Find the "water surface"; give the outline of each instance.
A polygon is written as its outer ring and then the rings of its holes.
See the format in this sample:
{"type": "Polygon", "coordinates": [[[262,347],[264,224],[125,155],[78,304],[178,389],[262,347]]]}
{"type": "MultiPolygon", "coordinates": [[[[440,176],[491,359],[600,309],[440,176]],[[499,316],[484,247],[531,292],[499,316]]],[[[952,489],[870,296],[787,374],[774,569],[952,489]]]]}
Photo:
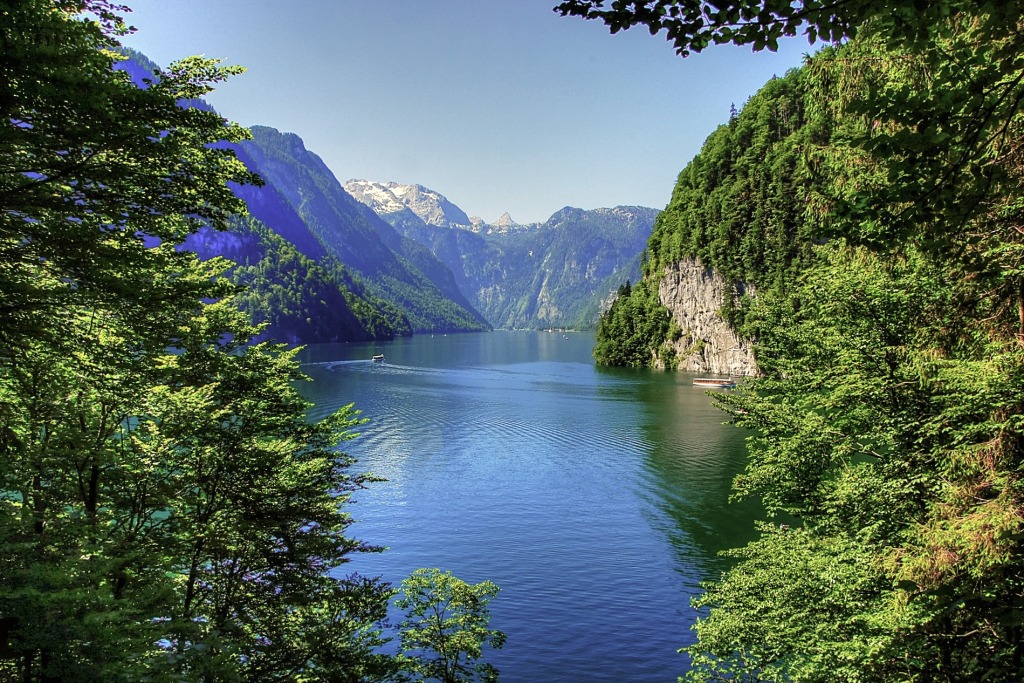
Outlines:
{"type": "Polygon", "coordinates": [[[350,511],[359,521],[351,528],[357,538],[390,548],[385,554],[361,556],[344,568],[398,582],[418,567],[441,567],[468,581],[492,580],[503,589],[492,605],[492,626],[507,632],[507,645],[487,659],[500,668],[502,681],[672,681],[687,668],[685,658],[675,652],[692,641],[690,628],[696,616],[688,603],[703,581],[717,576],[725,565],[717,552],[750,540],[756,511],[749,505],[727,504],[731,479],[743,464],[743,432],[727,425],[705,391],[690,385],[691,375],[595,368],[591,356],[593,335],[578,333],[497,332],[477,334],[421,336],[387,343],[314,345],[302,352],[303,370],[316,381],[301,388],[320,416],[352,401],[371,421],[345,449],[359,460],[358,466],[388,479],[358,494],[350,511]],[[385,353],[385,363],[369,362],[374,353],[385,353]]]}

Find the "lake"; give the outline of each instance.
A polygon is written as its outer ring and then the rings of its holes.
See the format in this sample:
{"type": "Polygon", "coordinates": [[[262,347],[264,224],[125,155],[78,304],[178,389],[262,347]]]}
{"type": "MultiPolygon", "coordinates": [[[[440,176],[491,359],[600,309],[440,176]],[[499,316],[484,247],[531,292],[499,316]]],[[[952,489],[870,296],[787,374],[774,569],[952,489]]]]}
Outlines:
{"type": "Polygon", "coordinates": [[[491,626],[507,633],[506,647],[485,657],[500,669],[502,681],[675,681],[688,665],[677,649],[692,642],[695,613],[688,603],[703,581],[717,577],[725,565],[718,551],[750,541],[758,511],[752,504],[728,503],[731,479],[743,467],[743,432],[727,425],[705,390],[691,386],[692,375],[595,367],[592,358],[592,333],[495,332],[476,334],[421,336],[384,343],[312,345],[302,352],[303,371],[315,381],[301,387],[319,417],[352,401],[370,421],[344,449],[358,458],[357,468],[387,478],[354,497],[352,536],[390,549],[381,554],[359,556],[342,569],[383,577],[396,585],[417,567],[440,567],[471,583],[491,579],[503,589],[492,603],[491,626]],[[370,362],[374,353],[385,353],[385,363],[370,362]]]}

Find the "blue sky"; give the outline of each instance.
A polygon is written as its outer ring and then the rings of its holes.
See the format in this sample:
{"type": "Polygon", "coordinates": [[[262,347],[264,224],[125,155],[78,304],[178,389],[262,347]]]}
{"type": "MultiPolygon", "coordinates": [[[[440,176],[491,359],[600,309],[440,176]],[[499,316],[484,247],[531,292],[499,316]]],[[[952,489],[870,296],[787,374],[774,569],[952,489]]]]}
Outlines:
{"type": "Polygon", "coordinates": [[[720,45],[682,60],[663,39],[637,28],[612,36],[603,25],[553,13],[556,0],[296,0],[125,0],[134,11],[127,18],[139,31],[123,40],[163,66],[185,55],[202,54],[245,66],[249,71],[220,86],[209,101],[225,116],[245,125],[263,124],[298,134],[343,182],[351,178],[422,184],[443,194],[470,214],[492,222],[507,210],[517,222],[542,221],[566,204],[587,209],[625,204],[665,207],[678,173],[699,150],[705,138],[768,79],[800,64],[810,47],[804,39],[794,38],[772,53],[720,45]]]}

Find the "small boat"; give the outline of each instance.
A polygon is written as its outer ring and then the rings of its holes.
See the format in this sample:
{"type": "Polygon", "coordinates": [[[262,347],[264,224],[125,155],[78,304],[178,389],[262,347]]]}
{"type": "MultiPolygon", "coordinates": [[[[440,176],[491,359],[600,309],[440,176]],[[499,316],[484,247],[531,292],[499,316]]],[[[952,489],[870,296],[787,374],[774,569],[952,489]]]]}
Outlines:
{"type": "Polygon", "coordinates": [[[375,354],[377,355],[373,355],[371,360],[374,362],[382,362],[386,359],[385,358],[384,354],[375,354]]]}
{"type": "Polygon", "coordinates": [[[731,375],[727,378],[695,378],[692,385],[710,388],[734,388],[737,386],[735,381],[731,375]]]}

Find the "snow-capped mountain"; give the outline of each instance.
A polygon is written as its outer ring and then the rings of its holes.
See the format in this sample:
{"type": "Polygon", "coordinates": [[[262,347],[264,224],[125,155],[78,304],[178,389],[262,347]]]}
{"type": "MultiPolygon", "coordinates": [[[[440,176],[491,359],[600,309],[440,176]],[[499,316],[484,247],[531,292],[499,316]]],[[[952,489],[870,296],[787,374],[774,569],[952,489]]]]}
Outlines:
{"type": "Polygon", "coordinates": [[[356,199],[370,207],[379,215],[399,212],[407,207],[391,190],[387,184],[353,179],[344,184],[345,190],[356,199]]]}
{"type": "Polygon", "coordinates": [[[471,217],[440,193],[418,184],[406,184],[353,179],[343,185],[348,193],[394,225],[406,223],[409,218],[405,213],[409,211],[429,226],[465,230],[476,233],[508,233],[528,229],[536,226],[517,224],[506,211],[493,225],[476,216],[471,217]]]}
{"type": "Polygon", "coordinates": [[[458,286],[472,304],[496,328],[588,327],[596,324],[602,300],[627,280],[636,281],[640,275],[640,255],[650,234],[657,211],[651,208],[626,206],[585,210],[566,206],[543,223],[520,225],[507,212],[492,224],[467,215],[438,192],[416,185],[353,180],[344,185],[348,193],[369,207],[404,236],[425,246],[435,257],[450,269],[458,286]]]}
{"type": "Polygon", "coordinates": [[[464,211],[437,192],[416,184],[411,185],[392,182],[380,182],[354,179],[347,182],[344,187],[349,194],[372,209],[380,216],[399,214],[405,211],[411,211],[425,223],[432,226],[477,231],[472,220],[464,211]]]}

